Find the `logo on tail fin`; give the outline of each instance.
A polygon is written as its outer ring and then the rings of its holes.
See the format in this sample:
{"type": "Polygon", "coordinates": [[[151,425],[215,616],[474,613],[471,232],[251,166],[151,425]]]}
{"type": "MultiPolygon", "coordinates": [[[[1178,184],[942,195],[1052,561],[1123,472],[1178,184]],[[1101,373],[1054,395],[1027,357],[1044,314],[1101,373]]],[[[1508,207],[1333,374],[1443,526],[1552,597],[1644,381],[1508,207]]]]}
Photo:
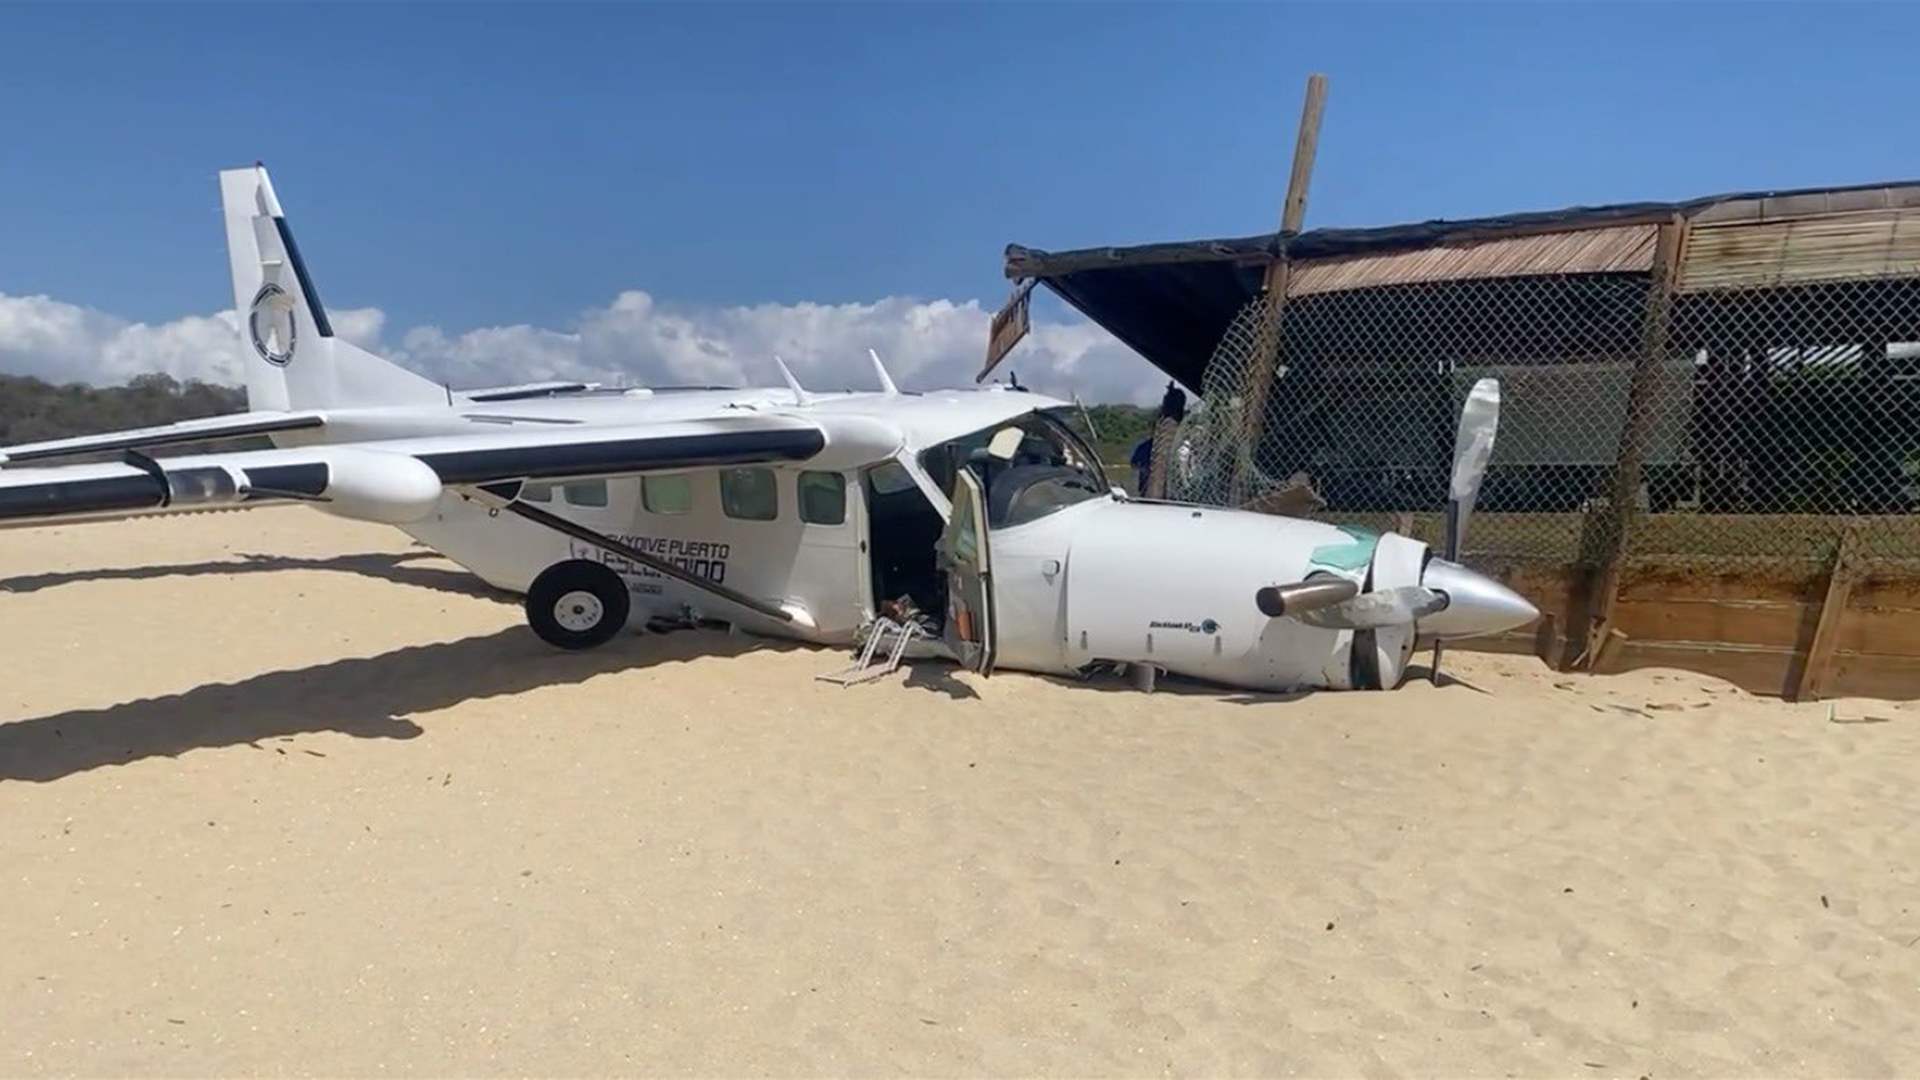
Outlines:
{"type": "Polygon", "coordinates": [[[296,333],[292,298],[275,283],[264,284],[255,296],[248,315],[248,325],[252,344],[257,353],[269,363],[283,367],[289,363],[295,349],[296,333]]]}

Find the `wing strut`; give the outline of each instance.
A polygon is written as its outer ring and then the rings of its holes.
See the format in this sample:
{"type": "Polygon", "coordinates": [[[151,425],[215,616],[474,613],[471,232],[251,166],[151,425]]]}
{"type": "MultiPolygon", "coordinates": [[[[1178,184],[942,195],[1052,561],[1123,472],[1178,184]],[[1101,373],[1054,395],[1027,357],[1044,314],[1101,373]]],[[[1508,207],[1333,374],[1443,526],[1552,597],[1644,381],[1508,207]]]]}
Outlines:
{"type": "MultiPolygon", "coordinates": [[[[702,578],[670,563],[582,525],[520,501],[517,496],[504,504],[503,509],[531,521],[621,556],[669,577],[765,616],[783,622],[794,622],[794,614],[780,607],[702,578]]],[[[489,494],[504,498],[504,493],[490,490],[489,494]]]]}

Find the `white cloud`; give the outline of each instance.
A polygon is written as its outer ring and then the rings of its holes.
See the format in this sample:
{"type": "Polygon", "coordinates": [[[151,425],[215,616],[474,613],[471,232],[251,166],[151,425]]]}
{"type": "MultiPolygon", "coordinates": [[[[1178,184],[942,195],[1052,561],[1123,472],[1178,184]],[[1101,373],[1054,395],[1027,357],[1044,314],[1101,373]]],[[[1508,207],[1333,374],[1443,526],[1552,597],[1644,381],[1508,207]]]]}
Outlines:
{"type": "MultiPolygon", "coordinates": [[[[13,296],[0,292],[0,371],[38,376],[56,382],[82,382],[106,385],[122,383],[140,374],[163,373],[179,378],[235,385],[243,382],[243,354],[238,335],[238,318],[233,311],[187,316],[157,325],[129,321],[98,310],[41,296],[13,296]]],[[[329,312],[338,333],[359,344],[378,343],[385,316],[377,309],[351,309],[329,312]]]]}
{"type": "Polygon", "coordinates": [[[385,312],[377,308],[339,309],[328,308],[329,321],[332,329],[338,336],[356,345],[369,350],[378,347],[386,320],[385,312]]]}
{"type": "Polygon", "coordinates": [[[209,317],[190,317],[156,327],[120,319],[106,313],[40,296],[19,297],[0,294],[0,369],[61,381],[116,383],[143,372],[156,371],[234,382],[239,374],[232,314],[209,317]]]}
{"type": "MultiPolygon", "coordinates": [[[[331,321],[340,336],[457,388],[559,379],[654,385],[766,385],[778,383],[771,357],[779,354],[805,384],[823,390],[874,385],[866,350],[877,349],[898,382],[909,389],[968,384],[982,361],[990,312],[978,303],[889,297],[871,303],[680,306],[661,303],[645,291],[631,290],[581,314],[570,327],[494,326],[451,333],[436,326],[413,327],[388,340],[385,313],[376,308],[331,310],[331,321]]],[[[148,325],[42,296],[0,296],[0,369],[62,381],[116,383],[148,371],[233,384],[242,381],[236,314],[230,311],[148,325]]],[[[1038,321],[1004,366],[1034,389],[1090,401],[1154,401],[1164,378],[1099,327],[1078,318],[1071,321],[1038,321]]]]}

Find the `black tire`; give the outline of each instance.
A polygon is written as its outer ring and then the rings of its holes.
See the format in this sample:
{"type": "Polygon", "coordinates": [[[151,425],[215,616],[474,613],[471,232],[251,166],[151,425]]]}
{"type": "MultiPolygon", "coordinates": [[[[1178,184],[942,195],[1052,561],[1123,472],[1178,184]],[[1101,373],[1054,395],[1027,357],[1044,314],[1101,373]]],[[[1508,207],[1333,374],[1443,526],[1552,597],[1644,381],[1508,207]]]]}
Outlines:
{"type": "Polygon", "coordinates": [[[525,609],[529,625],[542,640],[561,649],[581,650],[603,645],[625,628],[630,609],[630,598],[623,579],[600,562],[576,559],[557,563],[538,574],[526,594],[525,609]]]}

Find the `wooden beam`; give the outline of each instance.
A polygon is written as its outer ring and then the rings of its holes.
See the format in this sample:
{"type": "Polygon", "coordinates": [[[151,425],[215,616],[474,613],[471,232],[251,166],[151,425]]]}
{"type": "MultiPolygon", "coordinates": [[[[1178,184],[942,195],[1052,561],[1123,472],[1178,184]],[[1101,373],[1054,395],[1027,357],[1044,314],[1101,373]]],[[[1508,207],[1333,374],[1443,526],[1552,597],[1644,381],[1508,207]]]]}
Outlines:
{"type": "Polygon", "coordinates": [[[1288,189],[1283,207],[1281,229],[1282,233],[1298,233],[1302,227],[1327,89],[1326,75],[1314,73],[1308,79],[1302,115],[1297,135],[1288,189]]]}
{"type": "Polygon", "coordinates": [[[1630,546],[1630,534],[1638,509],[1637,504],[1643,463],[1656,412],[1664,403],[1654,400],[1659,388],[1659,373],[1666,354],[1672,299],[1683,259],[1687,223],[1684,216],[1677,213],[1659,227],[1639,349],[1632,372],[1627,407],[1610,495],[1600,533],[1600,572],[1595,581],[1587,604],[1592,619],[1582,655],[1591,671],[1610,644],[1620,585],[1630,546]]]}
{"type": "MultiPolygon", "coordinates": [[[[1263,289],[1267,305],[1266,317],[1275,344],[1272,354],[1258,358],[1250,376],[1240,421],[1243,434],[1230,502],[1238,505],[1247,498],[1246,481],[1251,471],[1254,453],[1265,427],[1266,406],[1283,345],[1279,332],[1290,270],[1284,251],[1268,266],[1264,276],[1263,289]]],[[[1317,72],[1309,76],[1287,190],[1282,208],[1281,233],[1297,234],[1303,226],[1308,195],[1327,90],[1327,78],[1317,72]]]]}
{"type": "Polygon", "coordinates": [[[1793,694],[1795,701],[1816,701],[1831,673],[1840,627],[1859,568],[1858,543],[1859,525],[1849,524],[1836,553],[1819,619],[1793,694]]]}
{"type": "Polygon", "coordinates": [[[1176,450],[1175,442],[1178,426],[1177,422],[1163,414],[1156,420],[1152,435],[1152,444],[1147,488],[1138,494],[1151,499],[1164,499],[1167,495],[1167,476],[1173,456],[1176,450]]]}

